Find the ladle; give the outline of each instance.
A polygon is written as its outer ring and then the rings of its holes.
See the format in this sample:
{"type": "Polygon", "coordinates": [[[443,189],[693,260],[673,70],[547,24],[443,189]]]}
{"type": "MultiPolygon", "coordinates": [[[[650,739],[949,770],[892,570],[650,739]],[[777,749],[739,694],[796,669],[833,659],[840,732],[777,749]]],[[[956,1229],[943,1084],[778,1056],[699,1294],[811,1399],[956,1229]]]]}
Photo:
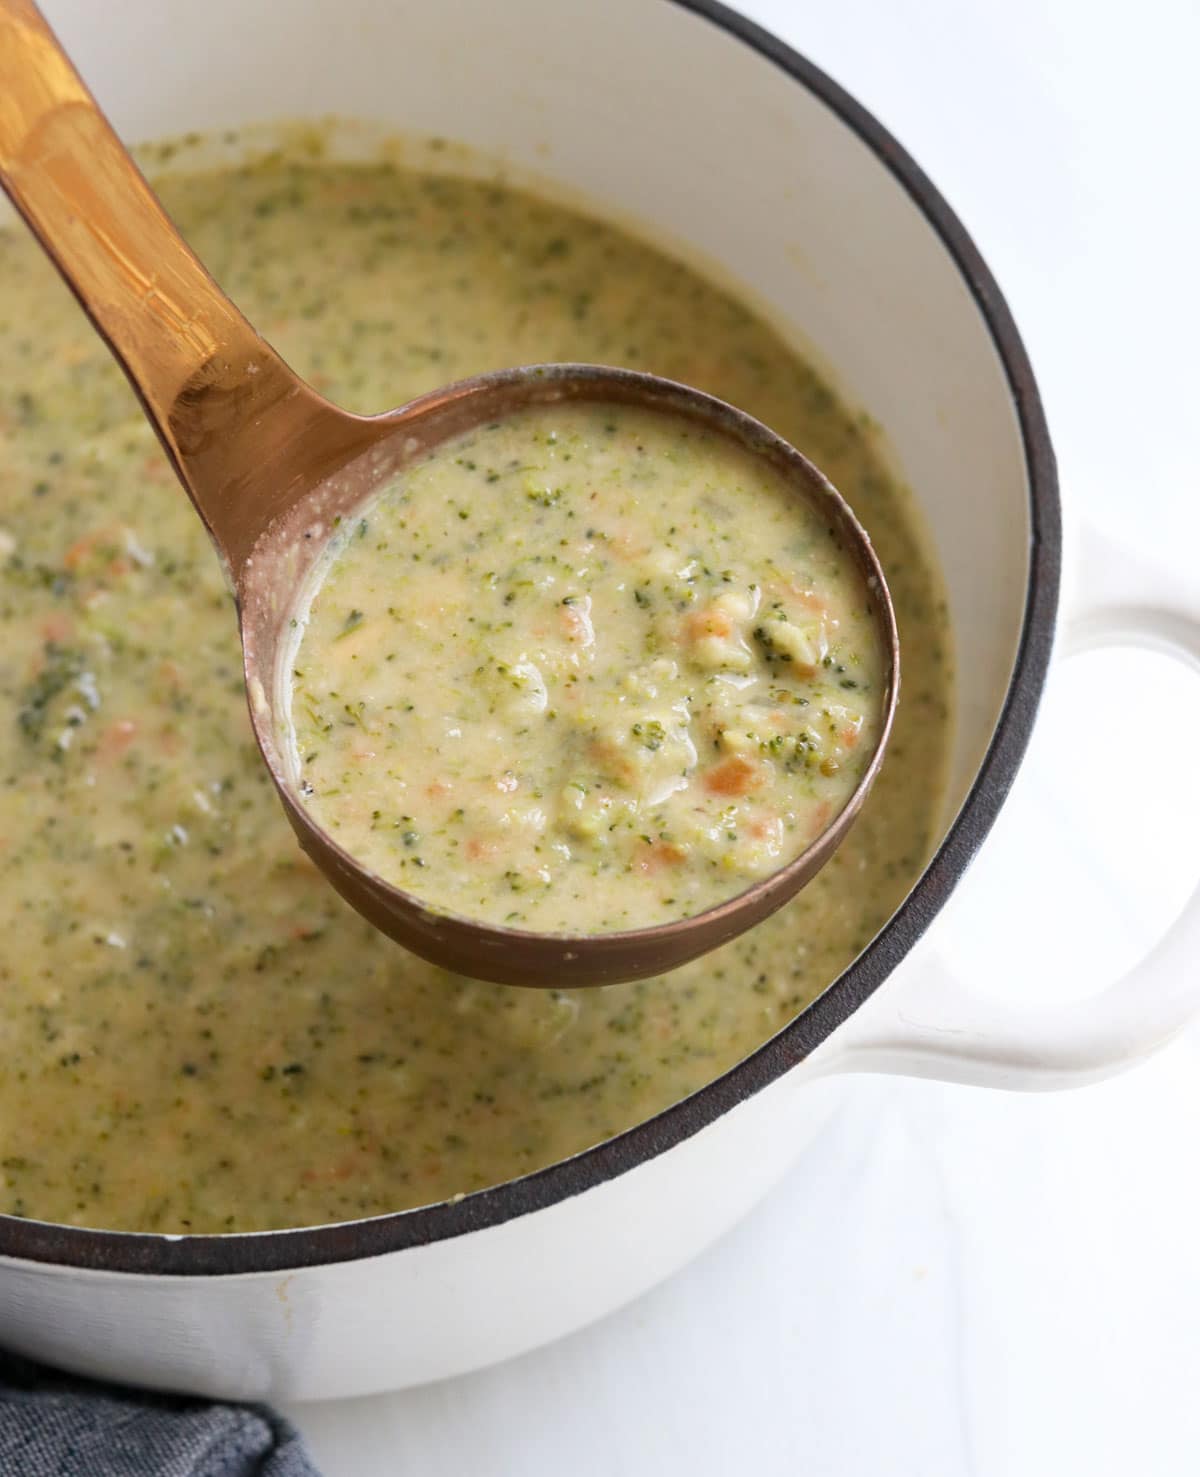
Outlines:
{"type": "Polygon", "coordinates": [[[899,668],[895,619],[885,581],[867,537],[836,490],[799,452],[750,417],[695,389],[629,370],[563,363],[505,370],[458,382],[381,416],[365,417],[339,410],[293,373],[224,295],[183,241],[31,0],[0,0],[0,181],[129,377],[178,475],[213,539],[237,600],[251,718],[257,740],[301,845],[346,900],[386,934],[429,960],[466,975],[531,986],[560,987],[611,983],[661,973],[717,947],[769,915],[792,897],[833,854],[858,812],[882,761],[896,702],[899,668]],[[737,896],[692,918],[615,934],[555,935],[507,929],[436,910],[364,869],[316,825],[299,797],[283,737],[286,724],[278,669],[298,591],[336,517],[355,507],[376,484],[433,445],[521,406],[568,399],[631,403],[674,412],[720,432],[770,460],[803,496],[818,503],[865,580],[883,649],[886,681],[879,743],[850,801],[803,854],[737,896]]]}

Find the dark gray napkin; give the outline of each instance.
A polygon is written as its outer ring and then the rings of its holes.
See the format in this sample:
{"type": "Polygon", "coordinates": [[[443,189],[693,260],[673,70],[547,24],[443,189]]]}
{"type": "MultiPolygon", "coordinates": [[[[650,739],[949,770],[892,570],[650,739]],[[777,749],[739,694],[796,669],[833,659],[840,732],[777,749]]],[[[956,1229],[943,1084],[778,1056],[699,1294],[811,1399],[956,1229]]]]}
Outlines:
{"type": "Polygon", "coordinates": [[[16,1356],[0,1353],[0,1477],[319,1477],[293,1425],[264,1407],[224,1404],[94,1383],[35,1365],[16,1356]]]}

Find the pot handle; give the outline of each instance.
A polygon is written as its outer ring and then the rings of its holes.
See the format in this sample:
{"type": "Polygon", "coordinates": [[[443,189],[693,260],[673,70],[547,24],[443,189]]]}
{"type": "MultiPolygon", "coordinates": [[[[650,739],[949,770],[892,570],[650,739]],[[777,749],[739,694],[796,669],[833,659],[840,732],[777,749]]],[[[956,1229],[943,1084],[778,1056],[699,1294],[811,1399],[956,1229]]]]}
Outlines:
{"type": "MultiPolygon", "coordinates": [[[[1015,1005],[973,992],[932,950],[918,956],[895,992],[884,988],[861,1007],[818,1054],[827,1070],[891,1073],[1007,1089],[1044,1090],[1081,1085],[1113,1074],[1150,1055],[1177,1034],[1200,1010],[1200,886],[1168,932],[1139,964],[1117,982],[1091,998],[1057,1006],[1015,1005]]],[[[1070,655],[1103,646],[1140,645],[1166,652],[1200,670],[1200,581],[1178,578],[1117,547],[1093,528],[1082,530],[1077,600],[1060,639],[1058,655],[1070,655]]]]}

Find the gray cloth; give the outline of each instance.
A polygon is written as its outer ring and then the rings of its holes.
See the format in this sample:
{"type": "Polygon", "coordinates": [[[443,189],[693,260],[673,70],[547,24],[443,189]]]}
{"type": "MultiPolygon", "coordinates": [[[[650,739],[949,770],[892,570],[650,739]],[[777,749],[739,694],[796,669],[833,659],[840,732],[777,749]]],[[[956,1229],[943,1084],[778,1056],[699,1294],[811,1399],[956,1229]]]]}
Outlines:
{"type": "Polygon", "coordinates": [[[318,1477],[297,1431],[288,1422],[264,1407],[224,1404],[94,1383],[41,1367],[12,1355],[0,1353],[0,1477],[318,1477]]]}

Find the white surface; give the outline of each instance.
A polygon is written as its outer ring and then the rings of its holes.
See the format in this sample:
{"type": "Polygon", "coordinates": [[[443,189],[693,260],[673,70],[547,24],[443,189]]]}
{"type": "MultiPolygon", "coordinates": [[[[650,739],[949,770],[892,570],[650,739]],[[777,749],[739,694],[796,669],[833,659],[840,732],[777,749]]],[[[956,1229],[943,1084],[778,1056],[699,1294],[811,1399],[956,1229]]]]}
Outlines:
{"type": "MultiPolygon", "coordinates": [[[[304,1409],[298,1414],[328,1477],[665,1474],[800,1473],[808,1477],[1043,1477],[1177,1477],[1200,1470],[1200,1171],[1193,1141],[1200,1107],[1200,1038],[1194,1035],[1127,1077],[1068,1096],[1030,1098],[867,1078],[825,1137],[752,1219],[670,1284],[592,1330],[481,1375],[392,1397],[304,1409]]],[[[1196,261],[1200,259],[1194,156],[1200,113],[1194,81],[1200,18],[1193,0],[1149,0],[1135,11],[1078,0],[1015,0],[1003,7],[939,0],[811,6],[761,0],[747,8],[835,74],[897,133],[963,216],[1005,289],[1040,374],[1068,497],[1084,503],[1114,537],[1141,545],[1182,570],[1200,542],[1196,261]]],[[[1034,752],[987,856],[959,891],[942,935],[963,969],[985,986],[1059,998],[1096,988],[1135,958],[1169,919],[1200,870],[1200,780],[1186,769],[1200,728],[1200,685],[1158,659],[1090,656],[1060,674],[1034,752]],[[1131,755],[1165,765],[1178,787],[1162,815],[1163,782],[1139,776],[1135,793],[1112,778],[1131,755]],[[1084,751],[1065,762],[1062,744],[1082,727],[1084,751]],[[1153,702],[1151,723],[1138,725],[1133,695],[1153,702]]]]}

